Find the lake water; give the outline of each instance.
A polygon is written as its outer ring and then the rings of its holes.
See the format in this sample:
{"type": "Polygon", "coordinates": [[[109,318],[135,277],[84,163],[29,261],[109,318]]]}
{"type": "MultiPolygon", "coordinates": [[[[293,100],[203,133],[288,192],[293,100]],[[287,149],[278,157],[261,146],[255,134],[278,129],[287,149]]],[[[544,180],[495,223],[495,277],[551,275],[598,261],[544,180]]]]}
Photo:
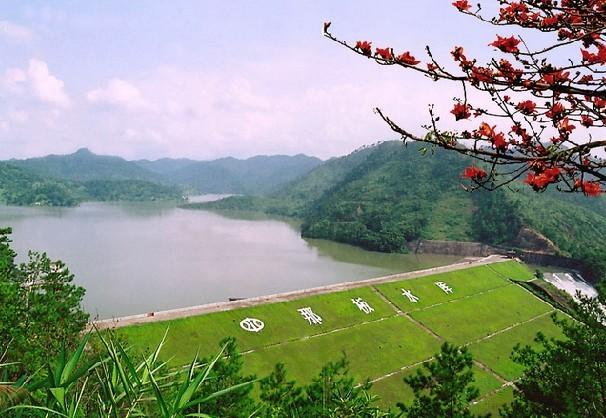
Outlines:
{"type": "Polygon", "coordinates": [[[224,301],[231,297],[250,297],[378,276],[452,263],[460,258],[451,256],[384,254],[366,251],[350,246],[327,241],[302,239],[296,224],[262,217],[237,218],[209,211],[179,209],[173,205],[164,203],[134,204],[85,203],[75,208],[28,208],[0,206],[0,227],[9,226],[13,228],[13,246],[23,261],[28,249],[47,252],[51,258],[64,260],[76,278],[76,282],[87,289],[84,306],[94,317],[105,318],[224,301]]]}

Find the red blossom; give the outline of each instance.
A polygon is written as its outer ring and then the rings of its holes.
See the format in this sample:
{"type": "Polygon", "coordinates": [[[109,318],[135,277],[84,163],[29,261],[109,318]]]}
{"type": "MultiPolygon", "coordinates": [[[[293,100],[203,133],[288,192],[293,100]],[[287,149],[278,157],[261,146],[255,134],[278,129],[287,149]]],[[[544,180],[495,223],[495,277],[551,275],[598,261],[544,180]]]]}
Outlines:
{"type": "Polygon", "coordinates": [[[600,97],[595,97],[593,101],[595,106],[600,109],[606,107],[606,99],[598,98],[600,97]]]}
{"type": "Polygon", "coordinates": [[[464,54],[464,50],[463,47],[457,46],[459,47],[455,47],[451,53],[455,61],[459,61],[466,60],[466,58],[464,54]]]}
{"type": "Polygon", "coordinates": [[[577,180],[575,183],[575,188],[580,188],[585,195],[593,197],[599,196],[600,194],[604,192],[601,188],[600,184],[598,182],[577,180]]]}
{"type": "Polygon", "coordinates": [[[493,73],[491,69],[490,68],[478,67],[473,67],[471,71],[472,73],[471,75],[472,81],[479,82],[491,82],[493,79],[493,73]]]}
{"type": "Polygon", "coordinates": [[[465,178],[468,178],[477,181],[484,179],[487,175],[486,171],[483,170],[475,166],[465,167],[463,174],[461,175],[465,178]]]}
{"type": "Polygon", "coordinates": [[[494,130],[496,126],[491,127],[488,123],[484,122],[482,122],[479,127],[478,132],[480,135],[485,136],[491,138],[495,134],[494,130]]]}
{"type": "Polygon", "coordinates": [[[531,136],[527,133],[526,129],[525,129],[518,125],[513,125],[510,131],[521,138],[523,144],[525,145],[529,143],[531,139],[531,136]]]}
{"type": "Polygon", "coordinates": [[[489,45],[497,48],[503,52],[510,53],[519,53],[518,45],[520,42],[520,40],[513,36],[509,37],[502,37],[497,34],[497,39],[491,43],[489,45]]]}
{"type": "Polygon", "coordinates": [[[499,150],[504,150],[506,149],[508,144],[503,133],[498,133],[492,137],[492,142],[495,148],[499,150]]]}
{"type": "Polygon", "coordinates": [[[522,3],[517,2],[513,2],[506,7],[500,9],[500,20],[509,21],[514,21],[516,20],[524,22],[524,21],[528,20],[528,9],[526,5],[522,3]]]}
{"type": "Polygon", "coordinates": [[[524,182],[532,187],[536,190],[541,190],[545,189],[548,185],[557,182],[562,171],[557,167],[550,167],[545,169],[541,172],[535,173],[529,173],[526,178],[524,182]]]}
{"type": "Polygon", "coordinates": [[[500,75],[512,82],[518,81],[523,74],[523,70],[514,68],[512,64],[507,60],[501,59],[499,63],[498,70],[499,68],[500,75]]]}
{"type": "Polygon", "coordinates": [[[550,109],[546,114],[546,116],[555,120],[556,120],[560,119],[566,110],[562,103],[560,102],[556,102],[550,109]]]}
{"type": "Polygon", "coordinates": [[[391,49],[392,48],[376,48],[375,55],[380,57],[385,60],[389,61],[393,60],[393,53],[391,49]]]}
{"type": "Polygon", "coordinates": [[[362,54],[367,56],[370,57],[372,53],[372,43],[367,41],[357,41],[356,44],[355,49],[359,49],[362,54]]]}
{"type": "Polygon", "coordinates": [[[568,134],[568,133],[572,132],[572,130],[576,129],[576,126],[570,124],[569,118],[564,118],[558,125],[558,129],[560,132],[568,134]]]}
{"type": "Polygon", "coordinates": [[[459,103],[455,103],[454,107],[453,108],[450,113],[452,113],[457,121],[463,119],[468,119],[471,115],[470,111],[471,107],[470,105],[466,104],[459,103]]]}
{"type": "Polygon", "coordinates": [[[583,75],[579,81],[579,83],[586,84],[594,80],[593,75],[589,74],[587,75],[583,75]]]}
{"type": "Polygon", "coordinates": [[[397,56],[396,60],[401,63],[409,65],[415,65],[419,63],[421,61],[416,60],[416,58],[410,54],[411,53],[407,51],[397,56]]]}
{"type": "Polygon", "coordinates": [[[565,72],[562,70],[556,70],[558,71],[553,71],[543,74],[543,75],[541,79],[542,81],[549,85],[553,85],[559,83],[566,82],[569,78],[569,72],[565,72]]]}
{"type": "Polygon", "coordinates": [[[534,113],[536,108],[536,103],[531,100],[527,100],[520,102],[516,105],[516,109],[520,111],[522,113],[526,115],[530,115],[534,113]]]}
{"type": "Polygon", "coordinates": [[[460,11],[468,11],[470,8],[471,10],[471,6],[468,1],[468,0],[457,0],[452,3],[452,5],[458,9],[460,11]]]}
{"type": "Polygon", "coordinates": [[[545,18],[542,20],[540,25],[543,27],[552,27],[558,24],[559,18],[557,15],[553,15],[555,16],[550,16],[545,18]]]}
{"type": "Polygon", "coordinates": [[[587,50],[581,50],[582,57],[585,62],[589,64],[595,64],[597,63],[602,64],[606,64],[606,46],[600,43],[596,43],[596,46],[598,49],[597,53],[593,53],[587,50]]]}
{"type": "Polygon", "coordinates": [[[592,118],[586,115],[582,115],[581,118],[581,124],[586,127],[590,127],[593,126],[594,122],[592,118]]]}

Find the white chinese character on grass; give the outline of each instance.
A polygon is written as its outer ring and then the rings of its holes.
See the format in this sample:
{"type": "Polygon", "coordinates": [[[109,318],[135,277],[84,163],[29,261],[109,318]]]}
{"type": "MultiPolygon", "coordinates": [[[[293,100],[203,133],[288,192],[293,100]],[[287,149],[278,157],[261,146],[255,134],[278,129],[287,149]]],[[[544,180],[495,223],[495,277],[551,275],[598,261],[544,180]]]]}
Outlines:
{"type": "Polygon", "coordinates": [[[402,295],[408,298],[410,302],[415,303],[417,303],[419,300],[420,299],[416,296],[412,294],[410,290],[401,289],[402,293],[402,295]]]}
{"type": "Polygon", "coordinates": [[[302,317],[308,321],[310,325],[316,324],[320,324],[322,323],[322,319],[320,316],[313,312],[311,307],[306,307],[298,309],[298,311],[302,317]]]}
{"type": "Polygon", "coordinates": [[[264,327],[264,322],[258,319],[254,318],[246,318],[240,322],[240,327],[247,331],[252,332],[257,332],[261,331],[264,327]]]}
{"type": "Polygon", "coordinates": [[[446,293],[448,294],[453,293],[453,289],[450,287],[445,283],[440,281],[441,282],[435,282],[436,287],[437,286],[446,293]]]}
{"type": "Polygon", "coordinates": [[[355,299],[351,299],[352,302],[362,311],[366,314],[369,314],[375,310],[365,301],[361,298],[357,298],[355,299]]]}

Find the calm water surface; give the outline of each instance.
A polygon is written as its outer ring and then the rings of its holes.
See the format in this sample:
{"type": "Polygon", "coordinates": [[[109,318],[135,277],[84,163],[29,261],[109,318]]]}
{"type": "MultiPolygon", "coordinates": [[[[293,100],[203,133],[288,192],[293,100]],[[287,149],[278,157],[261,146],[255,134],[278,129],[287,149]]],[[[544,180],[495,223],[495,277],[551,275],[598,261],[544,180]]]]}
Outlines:
{"type": "Polygon", "coordinates": [[[126,204],[86,203],[76,208],[25,208],[0,206],[0,226],[11,226],[13,230],[13,243],[22,261],[28,249],[47,252],[51,258],[64,260],[76,277],[76,281],[87,289],[84,306],[94,316],[105,318],[161,310],[226,300],[230,297],[248,297],[367,278],[455,262],[459,257],[427,255],[398,255],[369,252],[350,246],[327,241],[302,239],[296,225],[285,221],[263,218],[236,218],[208,211],[179,209],[170,204],[126,204]]]}

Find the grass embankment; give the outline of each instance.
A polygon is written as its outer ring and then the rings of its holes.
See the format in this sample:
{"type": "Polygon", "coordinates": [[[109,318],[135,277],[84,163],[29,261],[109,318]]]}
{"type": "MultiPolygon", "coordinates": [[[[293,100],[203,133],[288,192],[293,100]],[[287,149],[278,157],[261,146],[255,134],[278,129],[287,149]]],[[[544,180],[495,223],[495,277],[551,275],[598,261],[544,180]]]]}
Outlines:
{"type": "Polygon", "coordinates": [[[144,350],[157,344],[168,326],[170,330],[164,353],[174,366],[186,363],[199,351],[204,355],[214,353],[221,338],[235,336],[245,356],[245,370],[261,376],[267,375],[278,361],[285,363],[290,378],[305,382],[318,373],[322,365],[338,358],[344,353],[348,356],[352,375],[360,380],[368,378],[376,382],[372,390],[381,396],[383,405],[394,405],[399,401],[407,402],[412,394],[401,378],[437,353],[443,340],[469,345],[478,363],[475,369],[476,385],[480,388],[482,399],[473,409],[495,412],[502,403],[511,397],[511,391],[503,384],[518,377],[522,370],[508,358],[515,343],[530,344],[536,332],[542,331],[548,335],[557,335],[557,329],[551,324],[548,314],[554,309],[510,280],[529,280],[533,275],[524,265],[510,261],[501,263],[346,291],[163,322],[151,323],[123,328],[118,331],[139,349],[144,350]],[[262,332],[254,333],[240,329],[239,322],[245,318],[256,318],[265,322],[262,332]],[[309,307],[324,320],[321,325],[309,325],[296,309],[309,307]],[[366,315],[352,303],[352,298],[362,298],[375,310],[366,315]],[[448,295],[434,284],[438,281],[446,283],[454,291],[448,295]],[[402,294],[402,289],[409,290],[420,299],[415,304],[402,294]]]}

